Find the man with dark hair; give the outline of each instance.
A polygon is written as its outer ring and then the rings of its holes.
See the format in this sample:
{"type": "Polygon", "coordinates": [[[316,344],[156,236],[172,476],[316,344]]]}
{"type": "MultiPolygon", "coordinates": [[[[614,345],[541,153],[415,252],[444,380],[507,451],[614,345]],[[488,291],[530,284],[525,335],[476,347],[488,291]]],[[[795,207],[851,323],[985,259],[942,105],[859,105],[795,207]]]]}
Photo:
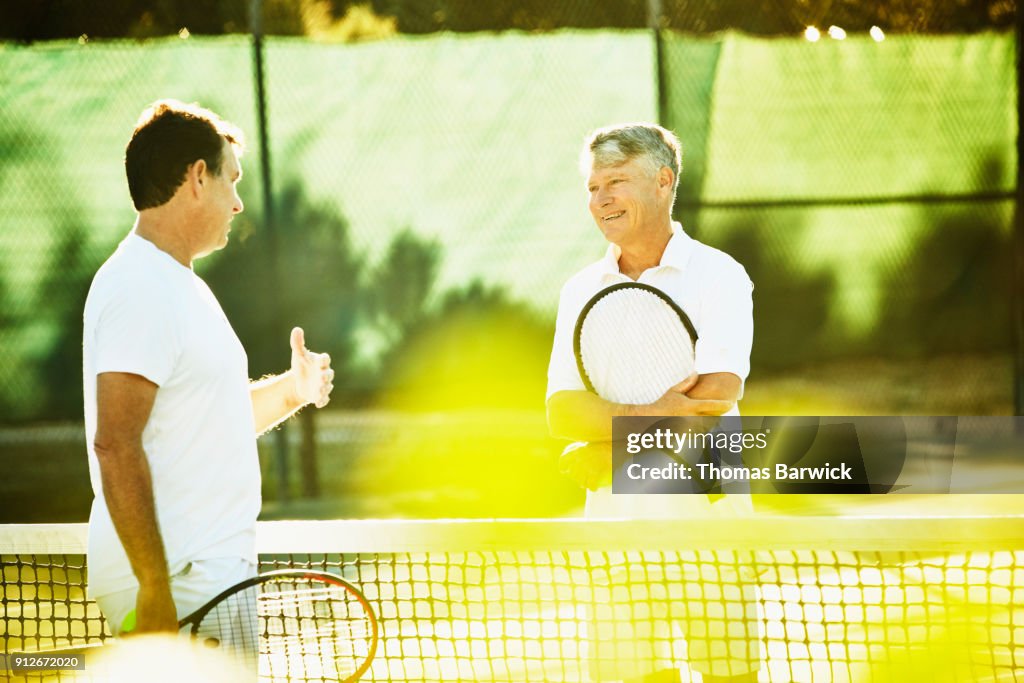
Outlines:
{"type": "MultiPolygon", "coordinates": [[[[670,216],[681,169],[680,143],[673,133],[655,124],[615,125],[595,131],[584,145],[580,168],[587,180],[590,216],[610,244],[604,257],[575,274],[562,289],[548,374],[547,413],[552,434],[582,443],[571,444],[561,455],[560,470],[588,489],[586,511],[588,517],[650,519],[745,515],[751,511],[749,496],[731,494],[715,502],[703,495],[612,495],[612,417],[621,416],[739,415],[735,404],[742,396],[752,342],[752,284],[743,267],[728,255],[690,238],[670,216]],[[589,299],[607,286],[633,281],[659,288],[687,313],[699,335],[695,350],[695,373],[648,405],[614,403],[586,390],[573,354],[573,331],[578,316],[589,299]]],[[[690,668],[701,672],[703,681],[755,682],[760,665],[759,624],[754,576],[746,560],[725,550],[716,554],[718,562],[703,564],[681,547],[683,561],[655,576],[655,567],[642,566],[644,576],[634,576],[626,566],[612,569],[609,580],[616,589],[607,602],[596,606],[589,635],[592,679],[653,683],[674,683],[679,680],[668,622],[681,625],[687,636],[690,668]],[[643,602],[652,582],[667,588],[671,599],[643,602]]]]}
{"type": "Polygon", "coordinates": [[[187,168],[194,161],[202,159],[211,174],[220,175],[225,158],[224,143],[229,143],[236,154],[241,152],[243,144],[242,132],[208,110],[167,100],[157,102],[144,112],[138,123],[126,149],[125,164],[129,190],[136,210],[141,211],[159,206],[170,200],[182,182],[187,168]]]}
{"type": "Polygon", "coordinates": [[[131,197],[139,213],[133,229],[95,275],[84,309],[83,358],[86,432],[94,499],[89,528],[89,587],[115,635],[133,626],[136,631],[177,631],[177,622],[225,588],[256,573],[255,522],[260,509],[260,473],[255,438],[307,404],[325,406],[333,387],[329,356],[306,351],[302,328],[292,329],[290,370],[254,383],[249,382],[246,354],[212,292],[192,270],[193,260],[226,246],[232,218],[244,209],[236,189],[241,176],[242,133],[210,111],[167,99],[154,104],[143,113],[127,146],[125,162],[131,197]]]}

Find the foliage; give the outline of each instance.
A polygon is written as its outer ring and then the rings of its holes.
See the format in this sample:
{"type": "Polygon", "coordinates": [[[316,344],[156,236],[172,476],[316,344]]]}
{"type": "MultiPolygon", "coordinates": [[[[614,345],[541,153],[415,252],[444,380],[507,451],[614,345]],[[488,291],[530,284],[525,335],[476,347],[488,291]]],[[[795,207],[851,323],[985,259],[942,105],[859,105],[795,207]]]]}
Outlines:
{"type": "MultiPolygon", "coordinates": [[[[522,0],[514,3],[467,0],[264,0],[264,32],[273,35],[302,35],[331,40],[356,40],[386,37],[396,32],[411,33],[518,30],[547,31],[562,28],[641,28],[648,25],[648,1],[592,2],[579,1],[552,3],[545,0],[522,0]]],[[[968,33],[1014,26],[1016,0],[894,0],[890,2],[865,2],[854,0],[746,0],[694,3],[683,0],[661,0],[663,26],[683,32],[705,33],[731,29],[762,35],[798,34],[808,25],[837,25],[853,31],[865,31],[875,24],[892,33],[968,33]]],[[[0,39],[31,41],[87,36],[140,38],[174,34],[185,26],[193,35],[247,32],[250,0],[224,0],[214,3],[198,3],[187,0],[117,0],[105,3],[101,13],[90,4],[69,0],[38,0],[31,2],[0,3],[0,39]]]]}
{"type": "Polygon", "coordinates": [[[888,354],[903,357],[927,357],[938,353],[972,351],[1008,351],[1011,339],[1012,257],[1009,237],[991,217],[979,217],[966,208],[941,219],[924,237],[906,264],[891,275],[886,288],[895,291],[915,290],[919,296],[896,298],[878,324],[879,336],[875,343],[888,354]]]}
{"type": "Polygon", "coordinates": [[[360,306],[363,257],[352,248],[347,221],[330,208],[311,203],[297,180],[286,183],[275,199],[274,224],[270,230],[259,230],[238,238],[211,261],[204,274],[249,355],[250,374],[255,377],[284,370],[289,363],[288,341],[292,326],[303,326],[309,348],[330,353],[333,365],[340,377],[351,371],[360,306]]]}
{"type": "Polygon", "coordinates": [[[81,389],[82,369],[83,310],[92,278],[101,262],[87,247],[85,228],[76,224],[63,226],[56,232],[60,237],[36,294],[35,310],[39,316],[36,322],[49,323],[53,334],[52,340],[36,361],[36,375],[43,393],[43,403],[38,409],[39,415],[51,419],[80,419],[83,411],[83,398],[81,389]]]}
{"type": "MultiPolygon", "coordinates": [[[[3,270],[0,270],[0,348],[9,349],[13,342],[14,334],[20,322],[20,317],[15,312],[10,289],[3,270]]],[[[0,423],[10,419],[15,404],[12,389],[13,380],[10,376],[19,372],[11,355],[5,354],[7,358],[5,362],[0,365],[0,378],[4,378],[0,385],[0,423]]]]}
{"type": "Polygon", "coordinates": [[[466,287],[448,292],[436,310],[420,319],[382,358],[378,403],[387,408],[416,411],[483,409],[534,409],[543,402],[547,364],[554,326],[523,304],[509,300],[503,290],[475,281],[466,287]]]}
{"type": "MultiPolygon", "coordinates": [[[[340,404],[364,399],[369,392],[414,380],[425,348],[444,361],[433,369],[465,367],[478,376],[483,365],[501,363],[501,345],[542,326],[522,307],[509,303],[499,290],[474,285],[441,297],[440,306],[431,314],[429,306],[441,257],[441,247],[406,230],[395,236],[378,263],[369,269],[366,254],[352,246],[348,222],[331,207],[310,202],[299,182],[292,180],[275,197],[274,231],[254,230],[248,213],[238,219],[228,248],[197,263],[197,268],[213,290],[248,354],[251,377],[283,371],[289,362],[288,337],[291,326],[303,326],[309,348],[330,353],[338,377],[336,395],[340,404]],[[356,352],[360,331],[373,330],[383,341],[383,360],[374,372],[356,352]]],[[[28,359],[34,382],[41,388],[39,401],[30,406],[18,406],[23,418],[78,419],[82,415],[81,370],[82,313],[91,278],[110,249],[89,249],[84,226],[60,225],[53,233],[59,236],[31,305],[38,313],[31,322],[47,342],[28,359]]],[[[0,332],[24,323],[4,306],[0,318],[0,332]]],[[[550,335],[546,332],[533,339],[546,345],[550,335]]]]}
{"type": "Polygon", "coordinates": [[[350,42],[365,40],[377,40],[390,37],[397,34],[397,19],[392,16],[381,16],[375,13],[370,2],[349,5],[340,18],[335,18],[330,2],[326,0],[303,0],[301,6],[306,35],[316,40],[350,42]]]}
{"type": "Polygon", "coordinates": [[[410,229],[405,229],[394,238],[384,256],[371,275],[367,302],[372,313],[373,322],[390,347],[409,335],[422,321],[426,313],[426,305],[435,282],[441,258],[441,246],[436,242],[420,240],[410,229]]]}
{"type": "MultiPolygon", "coordinates": [[[[838,358],[878,356],[884,358],[932,358],[941,353],[1008,352],[1013,339],[1011,309],[1013,280],[1012,251],[1004,213],[993,206],[964,204],[922,206],[924,227],[905,248],[889,253],[877,285],[879,304],[866,331],[856,334],[841,328],[840,289],[833,269],[823,266],[813,270],[804,269],[795,250],[808,230],[817,228],[797,222],[800,212],[789,209],[767,209],[723,228],[718,239],[700,238],[722,249],[743,264],[754,283],[754,345],[750,362],[755,371],[775,371],[838,358]]],[[[1001,165],[992,158],[982,166],[975,185],[988,188],[996,182],[1001,165]]],[[[843,229],[856,230],[859,226],[852,222],[843,229]]],[[[837,226],[821,226],[830,231],[837,226]]]]}
{"type": "MultiPolygon", "coordinates": [[[[805,275],[798,270],[786,250],[776,248],[778,239],[766,238],[763,226],[752,219],[748,222],[737,223],[725,231],[727,236],[718,242],[701,238],[728,253],[744,266],[753,283],[754,341],[751,356],[751,369],[762,371],[788,367],[834,355],[838,350],[823,342],[828,332],[829,314],[835,292],[834,278],[827,270],[805,275]]],[[[787,225],[787,243],[792,244],[805,225],[787,225]]]]}

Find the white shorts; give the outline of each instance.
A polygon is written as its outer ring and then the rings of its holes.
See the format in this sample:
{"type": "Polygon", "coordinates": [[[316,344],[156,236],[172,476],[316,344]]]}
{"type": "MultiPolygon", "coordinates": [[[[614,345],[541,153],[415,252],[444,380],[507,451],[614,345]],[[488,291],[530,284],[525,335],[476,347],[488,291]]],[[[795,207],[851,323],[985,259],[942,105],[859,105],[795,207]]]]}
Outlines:
{"type": "MultiPolygon", "coordinates": [[[[190,563],[181,571],[171,577],[171,590],[179,620],[187,617],[225,589],[257,574],[257,567],[247,559],[235,557],[197,560],[190,563]]],[[[95,598],[107,622],[111,632],[115,637],[119,635],[125,617],[136,608],[138,588],[132,588],[95,598]]]]}

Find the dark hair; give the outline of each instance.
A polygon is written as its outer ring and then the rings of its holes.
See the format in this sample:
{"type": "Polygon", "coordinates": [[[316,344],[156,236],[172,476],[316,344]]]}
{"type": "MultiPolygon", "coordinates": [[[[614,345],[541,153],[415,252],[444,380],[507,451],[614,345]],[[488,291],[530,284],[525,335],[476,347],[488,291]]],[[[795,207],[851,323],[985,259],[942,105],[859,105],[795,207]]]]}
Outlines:
{"type": "Polygon", "coordinates": [[[154,103],[142,113],[126,149],[125,165],[130,194],[135,208],[139,211],[160,206],[170,199],[184,181],[188,167],[200,159],[204,160],[211,173],[220,175],[223,158],[223,145],[225,140],[240,150],[243,143],[241,131],[211,111],[194,104],[187,104],[174,100],[161,100],[154,103]]]}

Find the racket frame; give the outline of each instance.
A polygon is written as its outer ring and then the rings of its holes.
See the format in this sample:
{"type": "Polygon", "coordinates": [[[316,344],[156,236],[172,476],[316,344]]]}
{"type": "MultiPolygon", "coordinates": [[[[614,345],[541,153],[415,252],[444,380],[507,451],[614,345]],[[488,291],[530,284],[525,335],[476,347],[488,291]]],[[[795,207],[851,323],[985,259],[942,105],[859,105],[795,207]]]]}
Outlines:
{"type": "Polygon", "coordinates": [[[365,659],[353,674],[344,679],[341,683],[351,683],[358,680],[368,669],[375,655],[379,637],[379,626],[377,617],[369,602],[359,589],[344,579],[332,573],[313,570],[282,569],[258,574],[233,585],[218,594],[201,607],[179,621],[179,629],[188,627],[191,637],[195,638],[199,636],[199,632],[203,619],[219,605],[232,596],[254,586],[288,579],[317,581],[337,586],[351,593],[362,606],[368,616],[372,630],[369,650],[365,659]]]}
{"type": "Polygon", "coordinates": [[[655,295],[667,304],[679,317],[690,337],[691,342],[695,348],[698,338],[696,330],[689,318],[679,305],[663,291],[651,285],[638,282],[620,282],[604,288],[591,297],[582,309],[577,319],[573,334],[573,350],[579,374],[587,390],[599,396],[584,367],[581,349],[581,335],[584,322],[591,309],[601,300],[616,291],[624,289],[639,289],[655,295]]]}

